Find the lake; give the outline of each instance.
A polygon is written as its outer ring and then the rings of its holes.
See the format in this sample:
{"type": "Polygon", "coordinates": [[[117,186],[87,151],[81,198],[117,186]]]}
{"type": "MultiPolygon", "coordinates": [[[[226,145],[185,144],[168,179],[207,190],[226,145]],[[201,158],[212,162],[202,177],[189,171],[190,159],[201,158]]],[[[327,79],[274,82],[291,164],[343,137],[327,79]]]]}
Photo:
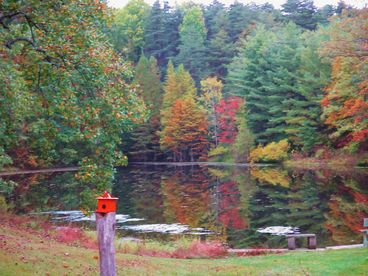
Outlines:
{"type": "MultiPolygon", "coordinates": [[[[286,246],[285,233],[316,233],[318,247],[325,246],[362,243],[362,237],[359,231],[362,227],[364,217],[368,217],[368,168],[337,170],[289,170],[276,166],[247,167],[228,164],[156,164],[132,164],[127,167],[118,169],[113,188],[113,195],[119,197],[117,223],[118,234],[122,237],[131,238],[168,240],[184,236],[199,236],[203,239],[216,239],[226,242],[233,248],[258,247],[278,248],[286,246]]],[[[93,225],[91,218],[85,217],[77,210],[80,189],[76,183],[73,172],[68,173],[38,174],[7,178],[23,184],[18,186],[11,198],[18,213],[36,213],[45,212],[55,221],[62,223],[93,225]],[[48,213],[46,211],[64,211],[48,213]]]]}

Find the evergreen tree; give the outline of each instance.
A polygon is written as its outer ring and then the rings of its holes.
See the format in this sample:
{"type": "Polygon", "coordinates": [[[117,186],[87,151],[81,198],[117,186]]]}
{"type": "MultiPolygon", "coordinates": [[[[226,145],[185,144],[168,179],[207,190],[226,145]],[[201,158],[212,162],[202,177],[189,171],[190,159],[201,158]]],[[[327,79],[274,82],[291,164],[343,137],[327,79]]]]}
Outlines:
{"type": "Polygon", "coordinates": [[[351,6],[346,4],[343,0],[340,0],[338,3],[338,4],[336,8],[336,14],[340,15],[342,14],[344,10],[351,11],[352,9],[352,7],[351,6]]]}
{"type": "Polygon", "coordinates": [[[183,21],[180,26],[180,37],[179,54],[175,59],[177,64],[183,64],[186,69],[188,70],[195,80],[199,82],[202,77],[206,75],[205,69],[207,68],[204,56],[205,52],[205,47],[206,31],[202,10],[197,6],[192,6],[186,11],[184,16],[183,21]]]}
{"type": "Polygon", "coordinates": [[[289,118],[288,123],[290,126],[289,131],[295,135],[295,143],[302,146],[304,150],[308,152],[315,146],[326,142],[326,130],[321,118],[322,112],[320,102],[323,96],[325,87],[330,79],[331,71],[330,63],[326,60],[320,57],[318,50],[322,42],[328,39],[320,32],[306,32],[303,36],[304,46],[301,52],[301,64],[299,69],[300,75],[297,84],[297,89],[299,96],[299,101],[295,101],[288,111],[287,114],[289,118]]]}
{"type": "Polygon", "coordinates": [[[160,5],[160,0],[156,0],[152,6],[148,16],[145,23],[144,36],[145,45],[144,50],[147,56],[154,56],[157,61],[159,66],[163,66],[165,63],[165,55],[164,51],[165,41],[164,19],[164,15],[160,5]]]}
{"type": "Polygon", "coordinates": [[[164,34],[163,53],[164,51],[165,66],[169,59],[172,59],[178,55],[179,51],[178,47],[180,42],[179,27],[182,21],[183,17],[182,13],[180,9],[176,9],[172,10],[169,5],[167,1],[164,1],[163,14],[164,18],[163,19],[164,34]]]}
{"type": "Polygon", "coordinates": [[[160,154],[159,138],[156,131],[160,128],[160,110],[162,98],[161,93],[161,89],[160,76],[158,71],[156,58],[152,57],[148,60],[144,55],[142,55],[136,67],[136,71],[134,81],[138,88],[139,93],[145,102],[149,112],[147,121],[139,126],[131,133],[131,141],[130,154],[133,159],[148,161],[146,160],[156,160],[160,154]]]}
{"type": "Polygon", "coordinates": [[[217,0],[213,0],[213,1],[209,6],[205,7],[204,13],[205,23],[207,30],[208,30],[207,35],[207,39],[210,40],[219,32],[221,28],[225,28],[226,27],[227,19],[225,5],[217,0]]]}
{"type": "Polygon", "coordinates": [[[221,28],[208,43],[207,52],[208,70],[209,75],[216,76],[222,79],[227,75],[227,67],[231,60],[234,53],[234,48],[225,30],[226,29],[221,28]]]}
{"type": "Polygon", "coordinates": [[[335,9],[333,5],[326,5],[319,9],[318,9],[315,15],[315,18],[317,23],[325,26],[329,24],[329,23],[328,19],[334,15],[335,13],[335,9]]]}
{"type": "Polygon", "coordinates": [[[315,19],[316,8],[313,3],[313,0],[287,0],[287,2],[282,5],[282,11],[286,18],[298,25],[306,29],[313,30],[316,28],[317,22],[316,17],[315,19]]]}
{"type": "Polygon", "coordinates": [[[225,87],[227,94],[240,96],[246,99],[246,108],[249,113],[247,118],[250,129],[255,136],[256,142],[260,143],[264,143],[269,140],[262,138],[262,134],[266,131],[268,119],[270,118],[268,99],[268,92],[263,85],[264,83],[269,82],[267,73],[270,68],[270,62],[267,58],[269,54],[269,49],[276,38],[274,33],[266,31],[264,27],[260,26],[248,41],[245,47],[242,48],[237,56],[233,60],[229,67],[229,72],[227,78],[227,82],[225,87]]]}
{"type": "Polygon", "coordinates": [[[269,106],[269,116],[266,130],[262,135],[268,142],[277,141],[287,138],[295,140],[295,134],[290,127],[288,121],[295,119],[289,116],[288,112],[303,108],[300,103],[303,99],[299,93],[297,88],[298,72],[300,65],[300,51],[301,47],[300,30],[294,23],[289,23],[277,32],[277,40],[273,42],[269,49],[268,56],[270,68],[265,73],[269,76],[262,85],[268,95],[267,98],[269,106]]]}
{"type": "Polygon", "coordinates": [[[254,6],[248,5],[244,5],[236,0],[234,3],[230,5],[228,13],[228,24],[226,30],[229,36],[231,42],[234,43],[238,40],[242,32],[249,26],[257,21],[258,13],[254,6]]]}
{"type": "Polygon", "coordinates": [[[277,141],[287,138],[293,138],[294,134],[288,124],[289,118],[287,111],[293,108],[300,108],[298,105],[301,97],[297,92],[298,69],[300,65],[300,52],[301,43],[299,30],[295,24],[289,23],[284,28],[267,31],[262,27],[258,28],[255,34],[247,43],[244,49],[234,60],[230,67],[227,89],[229,93],[241,96],[245,98],[247,107],[249,111],[248,119],[249,127],[254,134],[257,142],[262,143],[277,141]]]}

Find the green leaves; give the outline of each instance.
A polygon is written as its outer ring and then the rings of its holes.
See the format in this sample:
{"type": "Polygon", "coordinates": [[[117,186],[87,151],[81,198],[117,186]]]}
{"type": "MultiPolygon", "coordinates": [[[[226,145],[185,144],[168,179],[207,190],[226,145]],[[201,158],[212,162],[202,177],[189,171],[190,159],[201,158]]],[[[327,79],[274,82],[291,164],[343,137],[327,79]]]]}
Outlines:
{"type": "Polygon", "coordinates": [[[0,73],[1,84],[0,111],[2,118],[0,129],[0,139],[2,148],[13,159],[15,167],[45,167],[81,164],[82,169],[78,174],[79,182],[85,184],[85,188],[96,193],[110,187],[114,164],[125,164],[123,154],[117,154],[122,132],[131,129],[134,124],[140,120],[145,110],[145,106],[130,85],[125,82],[132,77],[131,69],[114,51],[108,43],[102,31],[108,20],[106,5],[97,1],[59,1],[53,0],[45,2],[36,1],[18,2],[12,6],[10,1],[5,1],[4,5],[7,18],[3,23],[0,35],[0,51],[3,58],[0,73]]]}

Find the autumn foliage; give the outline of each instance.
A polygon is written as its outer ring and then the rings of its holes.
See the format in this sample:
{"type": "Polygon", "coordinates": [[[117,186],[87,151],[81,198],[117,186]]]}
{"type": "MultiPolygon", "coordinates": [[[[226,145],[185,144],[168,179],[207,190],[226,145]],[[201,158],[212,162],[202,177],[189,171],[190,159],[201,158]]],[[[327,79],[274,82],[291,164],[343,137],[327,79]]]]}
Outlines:
{"type": "Polygon", "coordinates": [[[337,141],[338,146],[348,147],[352,151],[362,148],[367,144],[368,134],[368,103],[367,98],[368,92],[368,84],[366,79],[368,58],[367,55],[367,37],[366,27],[368,20],[368,8],[345,14],[341,19],[336,19],[333,21],[329,31],[331,37],[330,41],[326,42],[322,51],[323,54],[332,58],[332,80],[326,89],[326,94],[321,102],[325,118],[325,123],[331,127],[332,131],[330,137],[337,141]]]}
{"type": "Polygon", "coordinates": [[[183,99],[179,99],[175,101],[170,111],[171,114],[167,123],[162,133],[163,134],[162,145],[163,146],[173,152],[177,156],[179,160],[189,160],[193,161],[205,157],[207,141],[208,125],[204,112],[199,109],[192,98],[185,98],[183,99]]]}
{"type": "Polygon", "coordinates": [[[218,139],[220,143],[233,144],[235,141],[237,133],[236,120],[236,116],[237,112],[242,106],[243,102],[242,98],[233,96],[226,99],[221,99],[220,101],[216,106],[216,112],[218,115],[218,120],[219,128],[218,139]]]}
{"type": "Polygon", "coordinates": [[[264,146],[260,145],[254,149],[250,152],[249,160],[251,163],[264,162],[279,162],[285,160],[288,156],[289,144],[287,140],[285,139],[286,140],[282,140],[279,142],[273,142],[268,144],[264,146]]]}

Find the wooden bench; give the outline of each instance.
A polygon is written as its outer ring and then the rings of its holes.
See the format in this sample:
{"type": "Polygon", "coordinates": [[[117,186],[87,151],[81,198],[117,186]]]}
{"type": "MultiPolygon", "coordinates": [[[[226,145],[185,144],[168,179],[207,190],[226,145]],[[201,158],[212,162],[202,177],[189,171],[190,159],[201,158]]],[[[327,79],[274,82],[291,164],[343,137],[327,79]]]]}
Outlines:
{"type": "Polygon", "coordinates": [[[316,249],[317,243],[315,234],[292,234],[286,236],[288,240],[288,249],[291,250],[295,250],[296,246],[295,239],[297,238],[301,238],[306,237],[307,239],[308,245],[308,249],[316,249]]]}
{"type": "Polygon", "coordinates": [[[360,230],[363,234],[363,245],[364,247],[368,247],[368,218],[364,218],[363,225],[364,229],[360,230]]]}

